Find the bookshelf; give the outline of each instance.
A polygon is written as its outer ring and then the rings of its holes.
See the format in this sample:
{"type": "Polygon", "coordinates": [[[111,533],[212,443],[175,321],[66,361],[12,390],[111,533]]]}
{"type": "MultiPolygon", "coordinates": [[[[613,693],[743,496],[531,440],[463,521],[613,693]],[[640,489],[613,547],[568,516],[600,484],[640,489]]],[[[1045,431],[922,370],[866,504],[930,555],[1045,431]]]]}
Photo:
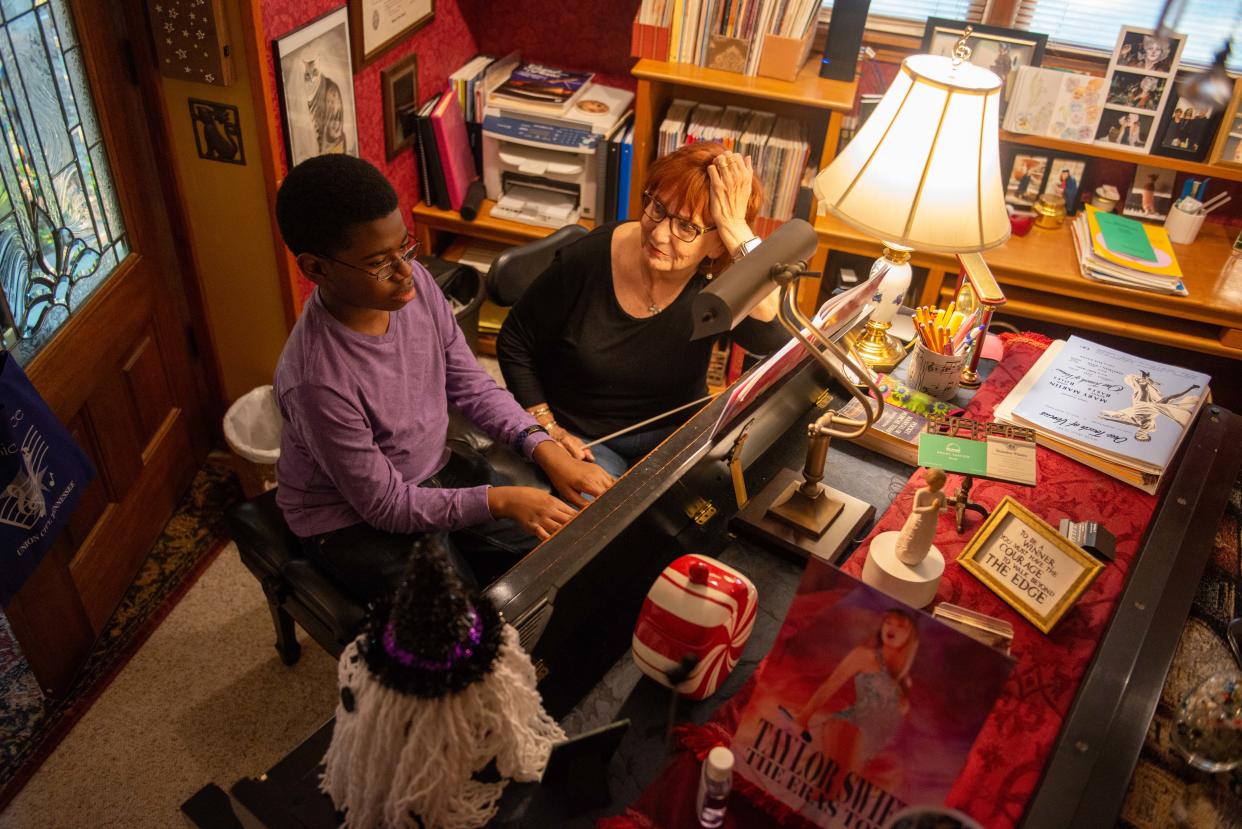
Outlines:
{"type": "MultiPolygon", "coordinates": [[[[821,78],[817,74],[822,56],[812,53],[793,81],[750,76],[683,63],[640,59],[630,72],[637,79],[631,199],[632,210],[637,210],[648,167],[654,158],[659,126],[669,103],[677,97],[721,105],[736,105],[766,110],[797,119],[806,124],[812,144],[810,157],[818,160],[818,170],[834,158],[844,113],[853,108],[858,81],[845,82],[821,78]]],[[[812,313],[819,290],[818,279],[803,279],[799,292],[799,306],[812,313]]],[[[827,250],[819,250],[815,259],[821,267],[827,256],[827,250]]]]}
{"type": "MultiPolygon", "coordinates": [[[[428,254],[438,254],[457,236],[478,238],[512,245],[516,245],[542,238],[553,233],[556,229],[516,222],[491,216],[491,210],[496,202],[485,198],[474,221],[464,220],[456,210],[440,210],[421,201],[411,209],[417,239],[428,254]]],[[[578,222],[589,229],[594,227],[594,223],[586,218],[578,222]]]]}
{"type": "Polygon", "coordinates": [[[1161,156],[1130,152],[1104,144],[1089,144],[1033,135],[1011,133],[1001,129],[999,138],[1002,142],[1046,149],[1066,154],[1095,158],[1101,158],[1133,164],[1138,164],[1190,174],[1232,181],[1242,182],[1242,167],[1230,167],[1161,156]]]}
{"type": "MultiPolygon", "coordinates": [[[[1006,244],[983,254],[1006,295],[1007,303],[998,313],[1061,324],[1234,359],[1242,360],[1242,282],[1221,280],[1220,273],[1231,247],[1234,232],[1218,224],[1206,224],[1192,245],[1173,245],[1190,296],[1168,296],[1095,282],[1081,276],[1068,223],[1057,230],[1033,228],[1027,236],[1011,238],[1006,244]]],[[[930,269],[918,304],[948,304],[956,284],[958,265],[955,256],[915,250],[911,263],[930,269]]],[[[881,243],[832,216],[819,216],[815,224],[821,247],[872,257],[881,254],[881,243]]]]}

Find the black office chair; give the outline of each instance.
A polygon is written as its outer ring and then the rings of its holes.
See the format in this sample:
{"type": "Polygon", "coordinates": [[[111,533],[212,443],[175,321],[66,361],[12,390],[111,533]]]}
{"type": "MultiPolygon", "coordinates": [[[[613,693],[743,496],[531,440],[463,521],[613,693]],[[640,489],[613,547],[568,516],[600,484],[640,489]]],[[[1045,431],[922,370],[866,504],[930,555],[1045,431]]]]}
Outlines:
{"type": "Polygon", "coordinates": [[[551,263],[557,250],[588,232],[586,228],[577,223],[562,227],[547,237],[505,250],[493,262],[486,278],[488,298],[495,304],[504,307],[513,306],[535,280],[551,263]]]}

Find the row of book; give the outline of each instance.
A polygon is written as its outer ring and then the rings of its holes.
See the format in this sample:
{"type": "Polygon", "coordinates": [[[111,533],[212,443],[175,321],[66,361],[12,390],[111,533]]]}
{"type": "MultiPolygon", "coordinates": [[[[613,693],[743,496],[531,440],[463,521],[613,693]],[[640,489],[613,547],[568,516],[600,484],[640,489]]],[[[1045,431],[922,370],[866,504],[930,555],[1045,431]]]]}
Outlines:
{"type": "Polygon", "coordinates": [[[792,62],[795,71],[804,59],[820,6],[819,0],[642,0],[634,25],[631,51],[634,56],[702,66],[750,75],[779,74],[760,70],[766,56],[782,64],[789,63],[786,53],[800,53],[792,62]]]}
{"type": "Polygon", "coordinates": [[[1166,231],[1163,227],[1149,224],[1103,211],[1087,204],[1071,223],[1072,236],[1081,272],[1086,279],[1164,294],[1182,296],[1188,295],[1181,270],[1166,231]]]}
{"type": "Polygon", "coordinates": [[[763,111],[674,99],[659,127],[657,153],[662,156],[687,143],[698,141],[713,141],[750,158],[763,186],[763,199],[758,215],[771,227],[755,228],[762,235],[793,216],[810,217],[810,185],[815,170],[808,168],[810,148],[806,126],[802,122],[763,111]]]}
{"type": "Polygon", "coordinates": [[[477,178],[477,162],[472,150],[462,110],[452,87],[433,96],[418,110],[416,117],[417,140],[415,150],[419,170],[420,192],[423,201],[442,210],[460,210],[470,183],[477,178]]]}
{"type": "Polygon", "coordinates": [[[634,134],[633,114],[629,113],[621,120],[605,140],[601,140],[596,150],[595,160],[597,165],[597,194],[596,210],[597,222],[623,221],[630,218],[630,193],[632,182],[632,169],[634,134]]]}

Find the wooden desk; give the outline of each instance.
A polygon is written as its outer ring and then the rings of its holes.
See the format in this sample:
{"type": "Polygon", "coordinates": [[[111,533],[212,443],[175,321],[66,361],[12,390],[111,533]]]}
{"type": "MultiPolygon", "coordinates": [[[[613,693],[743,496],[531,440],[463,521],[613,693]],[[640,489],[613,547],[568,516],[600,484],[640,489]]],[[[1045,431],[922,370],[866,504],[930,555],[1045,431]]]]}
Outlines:
{"type": "MultiPolygon", "coordinates": [[[[496,202],[485,198],[474,221],[465,221],[456,210],[441,210],[420,201],[411,211],[415,227],[415,235],[427,254],[439,253],[441,248],[441,234],[459,235],[515,245],[543,238],[557,229],[512,221],[491,216],[491,210],[496,202]]],[[[582,219],[578,223],[591,230],[595,225],[590,219],[582,219]]]]}
{"type": "MultiPolygon", "coordinates": [[[[1173,245],[1190,295],[1186,297],[1168,296],[1090,281],[1080,274],[1068,223],[1057,231],[1033,228],[1026,237],[1014,237],[1006,244],[983,254],[1009,300],[999,313],[1071,326],[1236,359],[1242,359],[1242,279],[1227,284],[1219,277],[1234,235],[1221,225],[1205,224],[1194,245],[1173,245]]],[[[958,265],[955,256],[915,250],[911,263],[930,269],[918,304],[946,304],[955,288],[958,265]]],[[[869,256],[880,256],[881,243],[833,217],[819,216],[815,225],[822,248],[869,256]]]]}

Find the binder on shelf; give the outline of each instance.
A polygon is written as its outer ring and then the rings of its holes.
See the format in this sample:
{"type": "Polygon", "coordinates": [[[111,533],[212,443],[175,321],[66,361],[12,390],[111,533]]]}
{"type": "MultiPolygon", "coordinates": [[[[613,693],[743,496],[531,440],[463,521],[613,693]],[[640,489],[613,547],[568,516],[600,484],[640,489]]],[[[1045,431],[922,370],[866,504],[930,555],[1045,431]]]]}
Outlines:
{"type": "Polygon", "coordinates": [[[802,38],[794,38],[765,33],[762,43],[757,73],[758,75],[786,81],[794,81],[809,55],[815,29],[812,25],[802,38]]]}
{"type": "Polygon", "coordinates": [[[617,186],[615,194],[616,204],[616,219],[623,222],[629,218],[629,207],[631,184],[633,141],[633,127],[631,123],[621,135],[619,150],[619,168],[617,186]]]}
{"type": "Polygon", "coordinates": [[[416,127],[418,138],[418,145],[421,149],[427,172],[429,203],[442,210],[451,209],[443,168],[436,141],[435,130],[431,122],[430,114],[439,102],[442,96],[438,94],[427,101],[416,116],[416,127]]]}
{"type": "Polygon", "coordinates": [[[432,109],[429,118],[433,129],[450,209],[460,210],[470,183],[478,177],[465,126],[463,111],[457,104],[456,96],[450,86],[432,109]]]}

